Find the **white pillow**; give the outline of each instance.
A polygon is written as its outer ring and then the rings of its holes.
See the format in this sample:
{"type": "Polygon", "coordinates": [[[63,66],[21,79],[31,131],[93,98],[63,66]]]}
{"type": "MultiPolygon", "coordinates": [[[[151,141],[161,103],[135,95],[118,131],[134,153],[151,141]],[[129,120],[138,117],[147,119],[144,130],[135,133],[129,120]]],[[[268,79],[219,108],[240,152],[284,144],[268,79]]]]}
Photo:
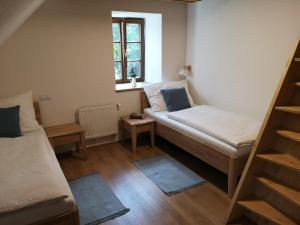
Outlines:
{"type": "Polygon", "coordinates": [[[163,97],[160,92],[161,89],[167,89],[180,88],[184,87],[186,91],[191,106],[194,106],[195,104],[189,92],[188,85],[186,80],[183,80],[179,81],[174,81],[157,83],[150,85],[144,86],[144,90],[148,98],[150,104],[153,111],[166,111],[167,109],[165,102],[163,99],[163,97]]]}
{"type": "Polygon", "coordinates": [[[22,133],[27,132],[33,131],[39,129],[40,127],[36,119],[35,115],[35,111],[33,105],[32,93],[31,91],[23,94],[12,97],[4,98],[0,98],[0,108],[12,107],[13,106],[20,105],[20,125],[22,133]]]}

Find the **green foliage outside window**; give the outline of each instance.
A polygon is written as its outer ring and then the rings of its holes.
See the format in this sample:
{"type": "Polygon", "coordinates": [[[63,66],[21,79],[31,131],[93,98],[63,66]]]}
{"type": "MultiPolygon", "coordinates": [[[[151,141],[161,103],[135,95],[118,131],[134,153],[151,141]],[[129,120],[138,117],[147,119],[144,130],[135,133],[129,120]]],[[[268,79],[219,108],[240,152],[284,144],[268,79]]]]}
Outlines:
{"type": "Polygon", "coordinates": [[[142,22],[134,22],[137,21],[143,21],[143,19],[134,19],[132,20],[128,19],[116,18],[112,24],[113,44],[113,51],[115,75],[115,79],[124,82],[130,82],[126,79],[134,77],[142,78],[142,62],[144,61],[142,57],[142,43],[142,22]],[[126,34],[123,33],[126,32],[126,34]]]}

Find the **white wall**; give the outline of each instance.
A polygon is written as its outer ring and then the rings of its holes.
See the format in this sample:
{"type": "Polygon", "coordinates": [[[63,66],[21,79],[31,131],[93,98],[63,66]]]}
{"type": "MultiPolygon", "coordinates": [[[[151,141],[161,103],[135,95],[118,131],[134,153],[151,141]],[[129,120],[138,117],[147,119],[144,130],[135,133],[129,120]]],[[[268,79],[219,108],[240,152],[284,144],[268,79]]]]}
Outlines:
{"type": "Polygon", "coordinates": [[[31,16],[11,38],[0,47],[0,96],[8,96],[32,89],[35,96],[44,95],[49,95],[53,100],[42,102],[41,107],[43,121],[46,126],[70,122],[74,121],[74,113],[80,107],[88,105],[111,103],[122,103],[120,115],[125,115],[131,112],[140,110],[139,92],[115,93],[115,84],[114,77],[111,15],[111,11],[128,11],[158,13],[162,14],[163,20],[163,41],[162,56],[163,66],[162,70],[163,78],[167,80],[178,79],[177,71],[184,64],[186,43],[186,4],[152,0],[46,0],[42,6],[31,16]]]}
{"type": "Polygon", "coordinates": [[[144,33],[145,31],[145,81],[148,82],[153,83],[162,81],[162,14],[158,13],[146,13],[132,12],[116,11],[112,11],[112,17],[118,17],[125,18],[123,17],[136,18],[144,18],[145,24],[144,33]]]}
{"type": "Polygon", "coordinates": [[[258,119],[263,119],[280,78],[285,68],[287,61],[295,47],[300,36],[300,0],[294,0],[204,0],[198,3],[189,5],[188,10],[187,54],[186,63],[193,65],[193,77],[191,81],[194,96],[198,103],[206,103],[248,115],[258,119]]]}
{"type": "MultiPolygon", "coordinates": [[[[145,52],[146,50],[145,57],[145,79],[147,82],[151,82],[153,83],[162,81],[162,15],[160,14],[148,14],[146,17],[145,41],[145,52]]],[[[176,74],[173,75],[176,76],[176,74]]]]}

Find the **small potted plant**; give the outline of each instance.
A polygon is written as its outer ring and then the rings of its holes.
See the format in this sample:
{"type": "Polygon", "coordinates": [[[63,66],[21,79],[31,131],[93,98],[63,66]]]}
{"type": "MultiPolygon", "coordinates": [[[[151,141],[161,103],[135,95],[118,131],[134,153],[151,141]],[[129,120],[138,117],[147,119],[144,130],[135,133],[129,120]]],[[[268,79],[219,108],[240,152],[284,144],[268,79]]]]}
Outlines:
{"type": "Polygon", "coordinates": [[[131,82],[132,86],[132,87],[136,87],[136,79],[137,75],[136,68],[134,68],[134,67],[131,63],[129,68],[128,75],[128,76],[131,82]]]}

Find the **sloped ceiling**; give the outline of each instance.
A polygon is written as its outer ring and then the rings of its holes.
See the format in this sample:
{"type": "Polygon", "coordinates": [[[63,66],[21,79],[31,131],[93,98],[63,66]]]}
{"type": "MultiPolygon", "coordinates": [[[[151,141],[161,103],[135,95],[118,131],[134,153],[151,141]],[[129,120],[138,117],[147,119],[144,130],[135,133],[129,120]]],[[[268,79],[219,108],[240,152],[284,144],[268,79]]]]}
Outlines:
{"type": "Polygon", "coordinates": [[[23,24],[26,20],[44,1],[45,0],[0,0],[0,46],[23,24]]]}
{"type": "MultiPolygon", "coordinates": [[[[0,0],[0,46],[23,24],[26,20],[44,1],[45,0],[0,0]]],[[[188,2],[192,2],[201,1],[199,0],[164,0],[167,1],[188,2]]]]}

